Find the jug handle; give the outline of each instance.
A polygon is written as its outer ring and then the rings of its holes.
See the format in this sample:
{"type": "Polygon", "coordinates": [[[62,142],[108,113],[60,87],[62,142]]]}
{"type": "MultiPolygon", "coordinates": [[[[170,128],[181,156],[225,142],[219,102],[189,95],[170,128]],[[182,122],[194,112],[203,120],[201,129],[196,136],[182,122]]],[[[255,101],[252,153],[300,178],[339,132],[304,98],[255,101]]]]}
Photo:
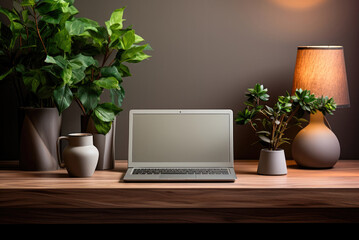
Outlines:
{"type": "Polygon", "coordinates": [[[59,147],[60,149],[60,140],[65,139],[69,139],[69,137],[65,136],[60,136],[57,140],[56,146],[57,152],[58,162],[60,167],[63,168],[65,167],[65,165],[62,161],[60,150],[59,147]]]}

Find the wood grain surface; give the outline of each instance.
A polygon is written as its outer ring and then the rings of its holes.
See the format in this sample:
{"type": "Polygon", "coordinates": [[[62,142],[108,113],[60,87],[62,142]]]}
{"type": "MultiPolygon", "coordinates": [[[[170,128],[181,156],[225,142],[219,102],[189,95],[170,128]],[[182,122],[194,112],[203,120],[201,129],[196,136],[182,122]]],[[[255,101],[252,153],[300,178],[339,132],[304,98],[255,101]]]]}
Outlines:
{"type": "Polygon", "coordinates": [[[242,160],[234,162],[237,175],[237,180],[233,183],[126,183],[121,180],[127,168],[126,161],[117,161],[113,170],[97,170],[91,178],[70,178],[65,169],[45,172],[21,171],[11,162],[1,165],[0,176],[0,223],[39,223],[43,222],[56,223],[67,221],[77,223],[94,222],[99,221],[112,223],[127,222],[281,222],[349,222],[359,222],[359,161],[341,160],[331,169],[321,170],[301,169],[292,161],[288,161],[288,174],[284,176],[265,176],[256,174],[257,161],[246,161],[242,160]]]}
{"type": "Polygon", "coordinates": [[[73,178],[69,177],[66,170],[62,169],[54,171],[23,171],[17,170],[13,162],[0,163],[0,189],[89,189],[97,188],[106,189],[162,189],[166,188],[175,189],[182,188],[186,189],[193,188],[197,188],[201,189],[206,188],[221,188],[243,189],[274,188],[355,188],[359,188],[359,161],[353,160],[340,160],[332,169],[304,169],[297,166],[294,161],[287,161],[288,170],[288,174],[283,176],[271,176],[259,175],[256,173],[257,167],[257,161],[253,160],[245,161],[246,160],[235,161],[235,168],[237,179],[234,183],[170,183],[125,183],[122,179],[127,168],[127,161],[120,161],[116,161],[114,170],[96,170],[93,176],[88,178],[73,178]]]}

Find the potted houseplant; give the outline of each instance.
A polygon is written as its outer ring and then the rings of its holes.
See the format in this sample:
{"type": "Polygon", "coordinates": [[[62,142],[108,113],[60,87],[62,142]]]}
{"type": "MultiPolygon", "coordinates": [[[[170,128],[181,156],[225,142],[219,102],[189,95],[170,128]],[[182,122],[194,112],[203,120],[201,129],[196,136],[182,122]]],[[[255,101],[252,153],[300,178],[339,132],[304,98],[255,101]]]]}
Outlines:
{"type": "Polygon", "coordinates": [[[273,175],[285,175],[287,172],[284,150],[279,147],[283,144],[289,144],[290,140],[286,135],[287,130],[296,126],[301,127],[302,123],[307,122],[302,116],[307,112],[312,114],[319,110],[324,114],[333,114],[336,108],[333,98],[323,97],[317,98],[307,90],[297,89],[292,97],[287,91],[286,96],[279,96],[277,102],[271,107],[262,103],[269,101],[268,89],[260,84],[256,84],[253,88],[249,88],[246,94],[247,100],[245,103],[246,107],[243,111],[239,111],[235,122],[240,125],[248,124],[253,130],[258,138],[258,142],[265,147],[261,150],[257,172],[260,174],[273,175]]]}
{"type": "Polygon", "coordinates": [[[122,86],[123,78],[131,76],[129,68],[125,63],[138,63],[150,57],[143,52],[152,48],[147,44],[141,44],[144,40],[142,37],[136,34],[132,26],[125,28],[123,26],[123,16],[125,8],[115,9],[111,15],[109,20],[105,22],[105,26],[101,26],[97,22],[87,18],[79,18],[72,16],[66,22],[63,30],[64,34],[72,41],[71,49],[62,56],[47,56],[45,62],[52,65],[50,70],[53,76],[60,76],[62,83],[54,91],[54,99],[60,112],[64,111],[74,100],[80,108],[82,113],[81,120],[81,132],[91,132],[94,136],[94,144],[99,150],[99,161],[97,169],[110,169],[114,167],[114,153],[115,125],[113,123],[117,114],[122,111],[121,106],[125,93],[122,86]],[[108,91],[111,97],[111,102],[103,102],[100,98],[105,91],[108,91]]]}
{"type": "Polygon", "coordinates": [[[69,48],[71,43],[65,40],[63,29],[65,29],[65,22],[78,12],[73,5],[73,1],[47,0],[25,0],[12,2],[14,6],[11,10],[0,7],[0,13],[6,16],[9,20],[9,24],[1,23],[0,36],[0,81],[11,81],[15,86],[18,99],[18,104],[25,116],[23,120],[20,143],[20,167],[25,170],[53,170],[58,168],[56,153],[56,140],[60,133],[61,121],[61,117],[55,105],[54,96],[54,91],[61,83],[58,79],[49,73],[49,65],[44,61],[48,55],[55,56],[64,54],[69,48]]]}

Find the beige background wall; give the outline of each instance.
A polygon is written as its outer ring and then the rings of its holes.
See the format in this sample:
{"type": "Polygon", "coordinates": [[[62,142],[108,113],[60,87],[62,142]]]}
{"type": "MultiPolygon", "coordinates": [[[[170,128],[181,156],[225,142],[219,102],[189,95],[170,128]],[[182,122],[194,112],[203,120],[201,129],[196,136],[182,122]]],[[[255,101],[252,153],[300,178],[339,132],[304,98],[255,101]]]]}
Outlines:
{"type": "MultiPolygon", "coordinates": [[[[123,112],[117,117],[116,146],[116,159],[127,159],[128,113],[129,109],[168,108],[228,108],[233,110],[235,114],[244,107],[244,92],[256,83],[261,83],[269,88],[269,94],[274,98],[291,90],[296,54],[296,46],[301,45],[344,45],[345,55],[350,92],[351,108],[338,110],[335,115],[328,118],[333,129],[342,145],[341,159],[358,159],[359,109],[359,99],[356,92],[359,87],[359,26],[359,0],[330,0],[296,1],[318,3],[306,8],[301,6],[289,6],[281,4],[295,1],[273,0],[104,0],[75,0],[75,6],[80,10],[80,16],[90,18],[104,24],[113,10],[125,6],[126,26],[133,25],[137,33],[144,37],[154,50],[150,60],[130,66],[133,76],[125,80],[124,86],[126,93],[123,112]]],[[[17,141],[16,104],[13,90],[10,86],[0,85],[1,129],[1,159],[16,159],[18,155],[17,141]]],[[[235,159],[258,159],[260,146],[251,144],[255,139],[249,126],[234,126],[235,159]]],[[[74,104],[63,113],[62,134],[80,130],[80,109],[74,104]]],[[[1,1],[1,6],[8,6],[11,1],[1,1]]],[[[290,148],[286,147],[288,159],[290,157],[290,148]]]]}

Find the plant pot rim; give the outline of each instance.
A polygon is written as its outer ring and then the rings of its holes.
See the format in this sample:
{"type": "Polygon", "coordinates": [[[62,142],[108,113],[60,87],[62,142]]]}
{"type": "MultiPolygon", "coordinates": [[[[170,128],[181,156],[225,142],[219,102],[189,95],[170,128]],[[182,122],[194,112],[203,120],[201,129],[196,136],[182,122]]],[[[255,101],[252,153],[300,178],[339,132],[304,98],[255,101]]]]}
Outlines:
{"type": "Polygon", "coordinates": [[[34,107],[19,107],[20,109],[27,110],[52,110],[56,109],[57,111],[57,108],[55,107],[44,107],[40,108],[34,107]]]}
{"type": "Polygon", "coordinates": [[[91,137],[94,135],[90,133],[81,133],[73,132],[75,133],[70,133],[66,135],[69,137],[91,137]]]}
{"type": "Polygon", "coordinates": [[[272,152],[281,152],[285,150],[280,148],[279,148],[275,150],[269,150],[268,148],[264,148],[262,149],[261,150],[261,151],[272,152]]]}

